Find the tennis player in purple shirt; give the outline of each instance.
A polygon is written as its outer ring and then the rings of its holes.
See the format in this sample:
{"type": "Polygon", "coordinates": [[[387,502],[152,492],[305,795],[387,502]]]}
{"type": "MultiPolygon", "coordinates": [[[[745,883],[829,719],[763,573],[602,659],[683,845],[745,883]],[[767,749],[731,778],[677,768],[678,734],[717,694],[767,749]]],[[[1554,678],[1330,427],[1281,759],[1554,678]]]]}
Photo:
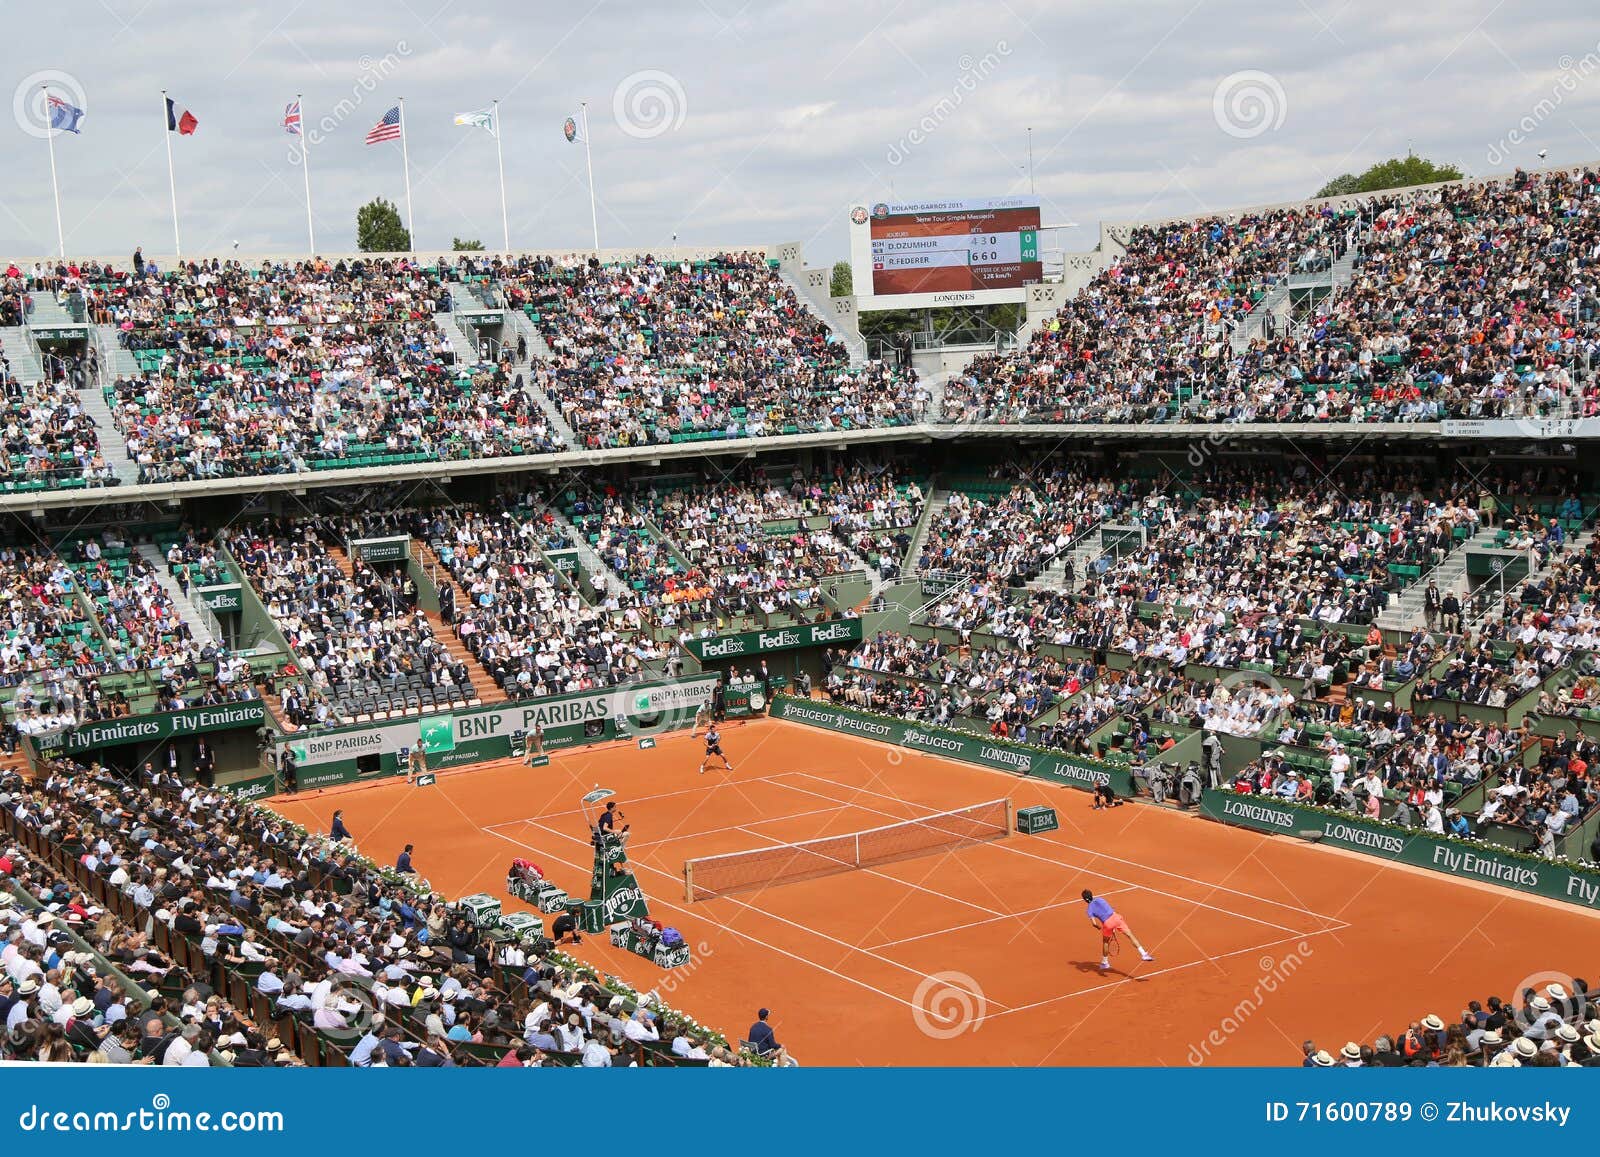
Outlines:
{"type": "Polygon", "coordinates": [[[1142,961],[1149,962],[1154,960],[1153,955],[1145,950],[1123,917],[1114,910],[1107,900],[1095,897],[1091,890],[1084,889],[1081,896],[1087,905],[1087,914],[1091,924],[1102,933],[1102,955],[1101,972],[1110,969],[1110,956],[1117,946],[1117,937],[1119,933],[1127,935],[1138,951],[1142,961]]]}

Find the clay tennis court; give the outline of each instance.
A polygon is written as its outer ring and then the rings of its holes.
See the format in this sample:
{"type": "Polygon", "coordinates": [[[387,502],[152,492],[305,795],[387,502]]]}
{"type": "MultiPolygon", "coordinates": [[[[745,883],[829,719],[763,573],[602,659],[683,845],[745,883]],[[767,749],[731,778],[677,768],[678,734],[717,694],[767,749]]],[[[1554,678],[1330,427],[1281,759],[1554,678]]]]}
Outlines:
{"type": "Polygon", "coordinates": [[[723,743],[737,771],[696,773],[703,747],[686,733],[663,736],[650,751],[626,743],[554,753],[550,767],[529,770],[512,761],[442,774],[434,787],[412,788],[397,780],[272,800],[285,816],[322,831],[340,807],[361,851],[384,864],[413,842],[417,867],[446,896],[491,892],[511,911],[528,907],[504,894],[505,870],[512,857],[529,857],[568,892],[586,894],[592,858],[578,797],[597,784],[613,789],[633,831],[627,852],[656,917],[679,928],[693,947],[694,962],[672,973],[589,935],[577,954],[736,1037],[769,1005],[778,1038],[805,1064],[1298,1064],[1300,1040],[1366,1040],[1431,1009],[1450,1021],[1470,999],[1511,994],[1525,978],[1579,971],[1600,952],[1600,920],[1579,910],[1138,804],[1093,812],[1087,794],[778,720],[727,725],[723,743]],[[1018,808],[1045,803],[1057,809],[1062,828],[686,904],[684,860],[867,829],[1009,796],[1018,808]],[[1126,946],[1105,975],[1099,971],[1099,936],[1086,921],[1080,892],[1106,894],[1157,958],[1146,965],[1126,946]]]}

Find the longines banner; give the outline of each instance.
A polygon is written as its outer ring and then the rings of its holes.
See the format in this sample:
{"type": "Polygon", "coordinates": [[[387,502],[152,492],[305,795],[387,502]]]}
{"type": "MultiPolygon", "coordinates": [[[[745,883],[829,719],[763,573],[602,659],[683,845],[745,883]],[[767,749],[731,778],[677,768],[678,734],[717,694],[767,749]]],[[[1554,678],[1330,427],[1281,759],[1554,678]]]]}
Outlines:
{"type": "Polygon", "coordinates": [[[1406,830],[1323,809],[1299,807],[1272,798],[1207,789],[1201,799],[1201,813],[1222,822],[1280,834],[1314,832],[1322,843],[1462,878],[1479,881],[1591,908],[1600,908],[1600,874],[1555,862],[1516,855],[1495,845],[1440,836],[1420,830],[1406,830]]]}
{"type": "Polygon", "coordinates": [[[543,727],[545,750],[594,742],[616,735],[616,718],[621,715],[632,733],[675,724],[687,726],[698,706],[708,702],[719,676],[704,675],[670,682],[629,684],[572,695],[505,703],[460,712],[425,715],[404,720],[287,737],[278,748],[294,757],[298,786],[309,789],[347,781],[359,774],[356,761],[366,756],[392,756],[403,748],[423,748],[430,771],[513,755],[512,734],[543,727]]]}
{"type": "Polygon", "coordinates": [[[683,645],[697,659],[703,662],[718,659],[752,657],[764,654],[806,647],[858,643],[863,639],[863,623],[858,617],[818,623],[793,625],[766,630],[730,634],[690,640],[683,645]]]}
{"type": "Polygon", "coordinates": [[[912,723],[839,707],[823,701],[780,695],[772,706],[770,716],[879,741],[993,769],[1049,780],[1060,785],[1090,790],[1107,784],[1120,795],[1133,795],[1132,775],[1126,768],[1068,754],[1027,747],[942,727],[912,723]]]}
{"type": "Polygon", "coordinates": [[[62,734],[59,749],[71,753],[117,745],[154,743],[201,733],[243,727],[260,727],[265,720],[265,707],[260,699],[166,713],[132,717],[88,724],[62,734]]]}

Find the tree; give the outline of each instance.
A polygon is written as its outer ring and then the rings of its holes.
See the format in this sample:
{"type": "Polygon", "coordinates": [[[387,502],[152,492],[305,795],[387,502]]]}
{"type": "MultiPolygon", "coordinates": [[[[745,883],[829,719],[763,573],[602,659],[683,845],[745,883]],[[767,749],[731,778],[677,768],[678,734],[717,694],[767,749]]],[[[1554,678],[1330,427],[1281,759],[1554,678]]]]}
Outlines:
{"type": "Polygon", "coordinates": [[[480,240],[455,237],[452,242],[452,250],[456,252],[477,252],[485,250],[480,240]]]}
{"type": "Polygon", "coordinates": [[[1346,196],[1358,193],[1358,177],[1351,173],[1344,173],[1330,180],[1315,194],[1316,199],[1346,196]]]}
{"type": "Polygon", "coordinates": [[[410,234],[403,224],[395,205],[381,196],[360,207],[357,216],[357,241],[359,250],[367,252],[409,252],[411,248],[410,234]]]}
{"type": "Polygon", "coordinates": [[[1315,196],[1320,197],[1340,196],[1443,182],[1463,179],[1464,173],[1454,165],[1436,163],[1409,153],[1405,158],[1393,158],[1375,164],[1359,175],[1344,174],[1329,181],[1315,196]]]}
{"type": "Polygon", "coordinates": [[[830,295],[834,297],[843,297],[850,296],[853,291],[853,280],[851,267],[848,261],[836,261],[832,268],[830,283],[830,295]]]}

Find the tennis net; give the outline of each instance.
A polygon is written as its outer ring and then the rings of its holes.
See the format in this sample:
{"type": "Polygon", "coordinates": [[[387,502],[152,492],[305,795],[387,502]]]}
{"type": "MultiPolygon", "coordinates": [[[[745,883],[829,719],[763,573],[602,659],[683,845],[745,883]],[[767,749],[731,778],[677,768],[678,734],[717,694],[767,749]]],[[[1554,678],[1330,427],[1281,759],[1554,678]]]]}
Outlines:
{"type": "Polygon", "coordinates": [[[1004,838],[1011,828],[1011,800],[1003,799],[852,833],[690,860],[684,866],[686,897],[690,902],[773,884],[795,882],[1004,838]]]}

